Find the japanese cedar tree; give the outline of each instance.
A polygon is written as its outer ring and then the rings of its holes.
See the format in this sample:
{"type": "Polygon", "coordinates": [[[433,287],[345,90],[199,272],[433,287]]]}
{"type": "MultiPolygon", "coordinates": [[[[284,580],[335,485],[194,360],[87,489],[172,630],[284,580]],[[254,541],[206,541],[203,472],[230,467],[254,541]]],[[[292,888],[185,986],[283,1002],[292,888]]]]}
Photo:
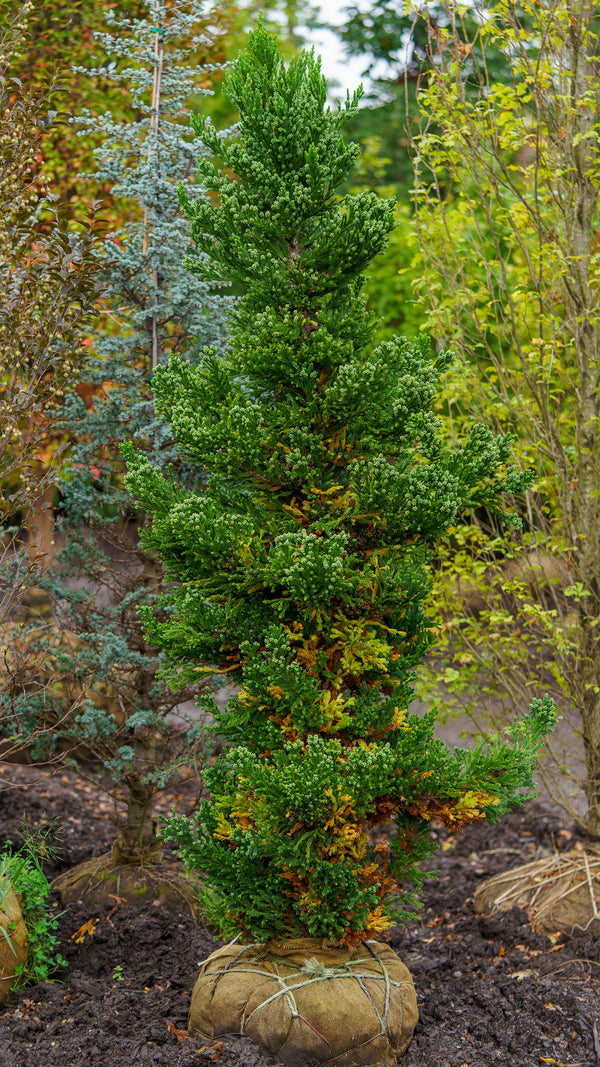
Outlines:
{"type": "Polygon", "coordinates": [[[227,77],[227,92],[240,114],[238,139],[225,148],[212,127],[197,120],[196,129],[224,167],[201,162],[199,176],[214,198],[211,202],[181,198],[198,246],[210,259],[188,264],[203,279],[232,280],[242,292],[225,359],[208,347],[197,368],[175,356],[157,370],[152,383],[158,411],[169,421],[184,456],[207,472],[204,486],[188,492],[129,446],[128,487],[154,517],[145,542],[165,564],[168,581],[160,616],[143,611],[148,638],[166,650],[172,684],[220,671],[241,688],[222,711],[210,703],[218,731],[230,743],[204,777],[213,799],[202,802],[192,821],[173,816],[166,829],[188,864],[202,872],[229,924],[253,939],[312,935],[350,944],[378,935],[405,914],[414,897],[400,892],[400,882],[420,884],[418,863],[432,848],[428,827],[433,818],[453,830],[484,816],[494,821],[532,784],[533,754],[555,719],[551,702],[537,701],[508,739],[452,752],[434,736],[434,714],[408,714],[414,673],[433,636],[424,609],[428,548],[459,516],[478,504],[501,510],[503,491],[518,492],[528,479],[510,466],[510,441],[477,424],[458,448],[444,440],[431,403],[452,357],[430,354],[428,341],[393,340],[371,346],[374,325],[364,307],[361,272],[386,243],[393,224],[391,203],[370,193],[341,197],[335,191],[347,181],[359,149],[341,138],[342,125],[357,105],[358,94],[339,111],[329,110],[319,61],[308,51],[286,67],[274,39],[260,25],[227,77]],[[370,829],[391,823],[395,831],[372,842],[370,829]]]}

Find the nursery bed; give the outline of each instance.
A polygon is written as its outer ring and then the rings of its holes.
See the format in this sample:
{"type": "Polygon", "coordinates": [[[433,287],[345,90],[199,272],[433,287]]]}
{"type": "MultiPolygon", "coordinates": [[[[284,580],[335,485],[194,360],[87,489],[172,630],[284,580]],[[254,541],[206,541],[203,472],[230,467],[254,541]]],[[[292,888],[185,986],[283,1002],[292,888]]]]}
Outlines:
{"type": "MultiPolygon", "coordinates": [[[[403,930],[393,930],[391,941],[415,978],[421,1019],[402,1067],[536,1067],[541,1064],[600,1067],[600,938],[556,938],[531,932],[523,912],[483,918],[473,914],[472,894],[482,878],[535,857],[540,849],[573,847],[578,835],[548,808],[536,803],[503,819],[498,827],[483,825],[449,840],[440,832],[441,848],[435,860],[440,879],[426,883],[422,915],[403,930]]],[[[207,1047],[185,1036],[188,1002],[199,964],[217,944],[209,931],[196,925],[187,914],[169,912],[154,904],[112,903],[106,910],[71,906],[60,918],[60,950],[69,964],[50,981],[14,996],[0,1014],[0,1067],[131,1067],[135,1063],[171,1067],[190,1067],[217,1062],[222,1067],[262,1067],[279,1063],[245,1040],[228,1039],[207,1047]],[[95,932],[75,941],[74,934],[93,917],[95,932]]],[[[0,765],[0,780],[14,785],[0,791],[0,844],[8,837],[18,843],[18,826],[24,814],[33,825],[42,818],[56,817],[64,828],[62,858],[47,872],[50,876],[104,850],[112,834],[110,808],[96,788],[69,772],[0,765]]],[[[175,800],[180,809],[191,797],[185,785],[164,800],[163,811],[175,800]]]]}

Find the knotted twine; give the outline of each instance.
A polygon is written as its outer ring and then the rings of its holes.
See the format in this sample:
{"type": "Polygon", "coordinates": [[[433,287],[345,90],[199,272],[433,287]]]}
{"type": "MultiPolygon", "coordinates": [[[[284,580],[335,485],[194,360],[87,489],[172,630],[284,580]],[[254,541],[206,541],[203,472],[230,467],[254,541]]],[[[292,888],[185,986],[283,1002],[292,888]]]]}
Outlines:
{"type": "Polygon", "coordinates": [[[414,985],[407,969],[388,945],[369,940],[351,951],[315,938],[240,945],[236,941],[214,952],[203,964],[193,992],[187,1031],[207,1042],[224,1035],[245,1036],[280,1058],[287,1067],[306,1067],[310,1063],[342,1067],[379,1064],[393,1067],[410,1042],[418,1017],[414,985]]]}
{"type": "Polygon", "coordinates": [[[479,914],[506,910],[514,907],[525,908],[533,930],[547,933],[562,932],[570,936],[592,936],[600,931],[600,848],[589,844],[586,849],[577,848],[563,853],[558,852],[494,876],[481,884],[474,894],[475,911],[479,914]]]}

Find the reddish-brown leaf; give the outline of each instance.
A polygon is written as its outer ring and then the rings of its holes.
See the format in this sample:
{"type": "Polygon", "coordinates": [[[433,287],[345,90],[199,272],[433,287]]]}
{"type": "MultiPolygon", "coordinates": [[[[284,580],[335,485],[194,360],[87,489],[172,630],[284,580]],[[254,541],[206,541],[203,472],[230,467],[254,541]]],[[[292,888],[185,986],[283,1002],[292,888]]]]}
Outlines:
{"type": "Polygon", "coordinates": [[[172,1021],[167,1019],[166,1024],[169,1031],[171,1035],[175,1037],[178,1043],[182,1043],[184,1039],[188,1037],[188,1031],[186,1030],[176,1028],[175,1024],[172,1021]]]}

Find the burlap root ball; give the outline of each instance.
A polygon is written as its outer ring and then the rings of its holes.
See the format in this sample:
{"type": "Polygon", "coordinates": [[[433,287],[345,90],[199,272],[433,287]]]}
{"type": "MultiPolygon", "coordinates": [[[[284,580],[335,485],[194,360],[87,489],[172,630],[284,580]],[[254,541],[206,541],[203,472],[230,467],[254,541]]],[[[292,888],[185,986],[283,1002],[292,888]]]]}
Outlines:
{"type": "Polygon", "coordinates": [[[353,949],[340,948],[316,937],[243,946],[236,941],[216,951],[204,962],[193,991],[188,1026],[190,1034],[208,1042],[225,1035],[246,1036],[267,1051],[277,1055],[287,1067],[305,1067],[309,1063],[326,1063],[334,1067],[357,1065],[393,1067],[409,1045],[418,1019],[415,988],[408,970],[388,945],[370,940],[353,949]]]}
{"type": "Polygon", "coordinates": [[[107,905],[114,896],[125,898],[129,903],[150,904],[157,899],[165,908],[185,911],[199,921],[204,915],[199,901],[197,879],[187,876],[183,867],[179,862],[161,858],[160,849],[144,866],[139,862],[130,862],[114,845],[111,852],[88,860],[62,873],[52,883],[52,888],[60,893],[62,902],[66,904],[81,902],[90,907],[107,905]]]}
{"type": "Polygon", "coordinates": [[[504,911],[514,907],[527,909],[529,922],[534,930],[546,933],[562,932],[570,936],[590,936],[600,934],[600,847],[589,846],[562,853],[558,852],[494,876],[481,884],[474,894],[474,910],[480,914],[504,911]]]}
{"type": "Polygon", "coordinates": [[[26,925],[23,918],[18,898],[9,884],[5,881],[0,886],[0,1005],[6,1004],[16,977],[15,971],[18,966],[26,962],[29,946],[26,925]]]}

